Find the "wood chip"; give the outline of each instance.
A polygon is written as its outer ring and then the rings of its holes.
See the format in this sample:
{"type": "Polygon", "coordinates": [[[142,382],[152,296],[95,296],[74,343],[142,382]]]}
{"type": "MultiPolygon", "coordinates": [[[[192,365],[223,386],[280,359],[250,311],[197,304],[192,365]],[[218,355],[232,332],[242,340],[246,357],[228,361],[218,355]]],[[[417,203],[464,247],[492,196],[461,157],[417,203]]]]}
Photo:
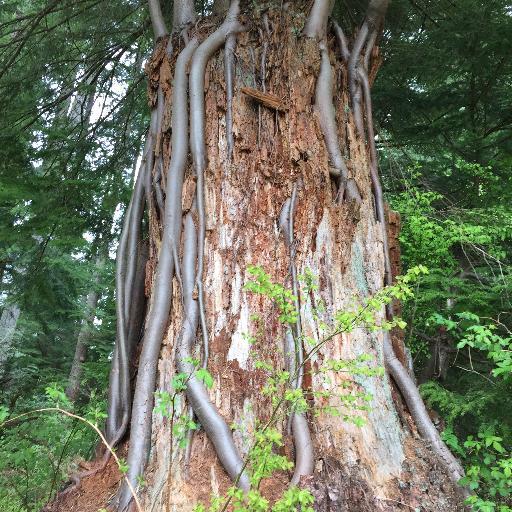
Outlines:
{"type": "Polygon", "coordinates": [[[283,105],[281,100],[276,96],[272,94],[266,93],[253,88],[247,87],[242,87],[241,90],[243,93],[249,96],[262,104],[267,107],[273,109],[280,111],[284,111],[285,109],[283,105]]]}

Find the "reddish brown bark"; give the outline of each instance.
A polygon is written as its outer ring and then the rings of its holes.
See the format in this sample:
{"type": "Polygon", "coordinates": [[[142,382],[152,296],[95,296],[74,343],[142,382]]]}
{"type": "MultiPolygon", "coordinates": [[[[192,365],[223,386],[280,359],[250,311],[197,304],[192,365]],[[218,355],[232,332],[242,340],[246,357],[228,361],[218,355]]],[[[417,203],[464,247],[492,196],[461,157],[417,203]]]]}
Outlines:
{"type": "MultiPolygon", "coordinates": [[[[233,112],[234,147],[232,159],[227,159],[225,125],[226,96],[221,53],[208,64],[205,89],[208,166],[205,174],[207,226],[205,270],[205,294],[211,354],[208,367],[216,382],[211,397],[228,423],[244,424],[242,431],[233,433],[241,454],[246,455],[256,420],[265,421],[272,410],[268,400],[260,396],[264,375],[253,367],[256,358],[264,359],[279,368],[284,366],[282,351],[283,328],[268,301],[242,291],[248,264],[260,265],[278,282],[290,284],[288,250],[277,225],[282,207],[291,194],[294,184],[298,185],[298,200],[295,215],[295,233],[298,272],[310,268],[319,279],[319,295],[327,305],[327,315],[381,289],[384,269],[381,229],[374,217],[367,146],[356,134],[349,110],[345,67],[334,56],[334,42],[329,40],[330,58],[336,77],[335,101],[340,142],[350,174],[362,192],[363,202],[360,207],[352,203],[336,204],[336,188],[329,175],[329,160],[318,118],[312,106],[320,63],[317,41],[296,37],[305,19],[294,12],[269,11],[270,37],[265,30],[241,33],[238,37],[233,112]],[[258,86],[260,54],[263,47],[266,42],[266,93],[281,100],[283,107],[278,111],[262,104],[260,127],[257,104],[241,88],[258,86]],[[252,348],[244,341],[243,333],[255,334],[257,327],[248,320],[252,312],[265,319],[261,336],[252,348]]],[[[387,378],[371,378],[362,385],[375,396],[366,426],[359,428],[328,416],[308,417],[314,437],[317,470],[307,483],[318,494],[337,486],[339,496],[336,507],[353,506],[358,493],[346,490],[342,483],[348,477],[352,488],[361,488],[369,498],[361,510],[397,510],[397,503],[420,503],[441,484],[443,472],[425,484],[436,463],[419,441],[408,436],[396,416],[387,378]],[[400,479],[406,478],[407,493],[402,489],[400,479]]],[[[144,493],[148,507],[187,510],[195,503],[208,501],[211,492],[223,493],[231,483],[203,431],[194,435],[188,476],[183,472],[185,451],[170,447],[169,422],[157,416],[153,418],[154,444],[147,478],[150,489],[144,493]]],[[[315,368],[328,358],[350,358],[365,352],[374,355],[377,364],[382,364],[381,336],[358,332],[334,339],[312,363],[315,368]]],[[[159,363],[159,390],[169,390],[174,370],[173,347],[182,319],[179,290],[175,283],[174,309],[159,363]]],[[[276,497],[287,487],[290,475],[280,475],[262,487],[269,498],[276,497]]],[[[433,510],[457,509],[458,499],[450,492],[432,502],[433,510]]],[[[308,305],[303,304],[302,312],[305,335],[316,337],[317,329],[308,305]]],[[[322,384],[314,374],[304,381],[315,390],[322,384]]],[[[189,172],[184,190],[194,190],[194,176],[189,172]]],[[[159,232],[156,212],[152,212],[152,233],[159,232]]],[[[191,193],[184,194],[183,211],[189,210],[191,193]]],[[[288,437],[286,451],[293,460],[293,441],[288,437]]],[[[317,510],[330,510],[326,505],[319,496],[317,510]]],[[[342,377],[332,374],[331,378],[339,383],[342,377]]]]}

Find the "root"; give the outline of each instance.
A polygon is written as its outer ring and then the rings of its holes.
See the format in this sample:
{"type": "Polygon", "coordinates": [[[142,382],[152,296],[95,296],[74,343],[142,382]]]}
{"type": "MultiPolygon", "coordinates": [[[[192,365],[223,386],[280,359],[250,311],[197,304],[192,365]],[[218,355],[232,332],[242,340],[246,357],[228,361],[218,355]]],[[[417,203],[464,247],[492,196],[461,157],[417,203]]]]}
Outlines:
{"type": "Polygon", "coordinates": [[[148,5],[155,39],[157,40],[161,38],[166,36],[168,33],[163,16],[159,0],[148,0],[148,5]]]}
{"type": "Polygon", "coordinates": [[[140,242],[137,258],[137,264],[134,282],[132,288],[132,292],[130,310],[130,315],[128,325],[128,347],[130,358],[136,346],[140,340],[144,317],[146,300],[144,287],[145,283],[145,274],[146,264],[149,257],[149,242],[146,240],[140,242]]]}
{"type": "Polygon", "coordinates": [[[364,136],[364,127],[361,106],[361,92],[358,77],[358,68],[362,50],[368,36],[369,28],[367,20],[365,20],[360,28],[354,43],[348,62],[348,76],[349,92],[351,97],[353,118],[355,123],[358,134],[362,137],[364,136]]]}
{"type": "Polygon", "coordinates": [[[328,152],[331,165],[330,173],[334,177],[339,179],[340,183],[340,191],[342,196],[344,191],[347,198],[358,203],[362,201],[357,185],[353,179],[349,178],[349,173],[340,149],[333,100],[333,75],[327,48],[322,44],[320,45],[321,59],[321,66],[319,75],[317,81],[315,95],[315,107],[319,117],[321,127],[328,152]]]}
{"type": "Polygon", "coordinates": [[[336,21],[333,21],[332,24],[336,38],[339,48],[341,56],[344,62],[347,63],[350,57],[350,53],[347,39],[342,29],[336,21]]]}
{"type": "Polygon", "coordinates": [[[371,30],[375,30],[382,20],[383,20],[389,4],[389,0],[370,0],[366,16],[367,22],[371,30]]]}
{"type": "Polygon", "coordinates": [[[359,81],[359,67],[363,48],[368,40],[365,56],[365,65],[367,65],[369,60],[369,56],[377,35],[377,28],[383,19],[388,6],[389,0],[370,0],[365,19],[356,37],[348,62],[348,74],[349,90],[351,98],[354,121],[359,135],[364,137],[364,127],[361,103],[361,89],[359,81]]]}
{"type": "MultiPolygon", "coordinates": [[[[147,243],[141,243],[139,253],[137,259],[137,267],[131,300],[130,311],[128,323],[127,348],[127,356],[129,361],[131,361],[135,348],[140,340],[146,305],[144,289],[145,275],[145,268],[148,257],[149,248],[147,243]]],[[[119,348],[117,343],[113,355],[108,394],[108,414],[106,424],[106,437],[112,446],[116,446],[124,435],[128,422],[121,417],[123,413],[120,372],[119,363],[119,348]]],[[[129,367],[129,374],[132,374],[129,367]]]]}
{"type": "Polygon", "coordinates": [[[226,113],[225,117],[226,127],[227,153],[227,157],[228,161],[231,161],[234,145],[232,111],[233,97],[234,65],[234,54],[236,46],[236,34],[232,34],[226,39],[224,55],[224,69],[226,89],[226,113]]]}
{"type": "Polygon", "coordinates": [[[157,170],[153,181],[153,185],[154,189],[157,206],[159,218],[162,219],[164,214],[165,208],[165,201],[163,193],[161,186],[161,180],[162,174],[161,170],[163,164],[162,159],[160,156],[157,170]]]}
{"type": "Polygon", "coordinates": [[[199,225],[197,234],[191,213],[187,215],[185,223],[185,233],[184,258],[182,268],[183,291],[185,306],[185,319],[177,350],[177,370],[191,376],[187,385],[186,394],[190,404],[214,447],[221,463],[232,480],[243,490],[248,490],[250,485],[247,475],[242,472],[243,462],[234,444],[231,432],[226,423],[210,400],[204,385],[195,376],[195,367],[190,363],[191,349],[198,323],[200,322],[203,340],[203,367],[207,366],[209,350],[203,287],[204,252],[206,225],[204,199],[204,174],[206,166],[204,84],[206,66],[212,55],[219,50],[229,36],[243,30],[238,20],[239,1],[233,0],[223,24],[198,47],[193,56],[190,73],[190,106],[191,118],[190,129],[191,151],[197,180],[196,197],[197,216],[199,225]],[[197,287],[198,297],[197,302],[193,297],[194,287],[197,287]],[[197,275],[194,274],[197,261],[197,275]]]}
{"type": "Polygon", "coordinates": [[[124,434],[129,421],[131,400],[130,375],[130,354],[129,325],[131,298],[134,291],[134,285],[136,277],[138,244],[140,240],[140,233],[144,199],[145,167],[142,163],[135,185],[131,200],[126,212],[116,258],[116,302],[117,334],[113,365],[110,377],[108,414],[107,425],[107,438],[112,445],[115,437],[118,441],[124,434]]]}
{"type": "Polygon", "coordinates": [[[193,351],[192,347],[195,340],[199,319],[199,308],[198,301],[193,298],[196,279],[195,273],[197,249],[197,233],[193,218],[193,213],[188,213],[185,219],[184,240],[184,254],[182,266],[182,273],[185,308],[184,319],[181,332],[177,341],[176,355],[177,371],[191,377],[187,380],[186,396],[195,414],[213,445],[220,461],[229,476],[239,487],[245,491],[249,489],[250,485],[247,475],[243,472],[243,462],[234,444],[231,431],[225,421],[211,401],[207,391],[203,384],[195,375],[195,366],[190,362],[193,351]]]}
{"type": "Polygon", "coordinates": [[[144,158],[145,166],[144,174],[145,176],[144,184],[146,200],[148,211],[153,210],[153,198],[152,191],[153,193],[152,173],[154,165],[154,157],[155,157],[153,148],[156,141],[156,136],[158,128],[158,108],[152,110],[150,120],[150,125],[146,145],[146,149],[144,158]]]}
{"type": "Polygon", "coordinates": [[[293,413],[291,425],[294,443],[295,455],[295,463],[294,472],[290,482],[290,486],[295,486],[299,484],[301,477],[313,474],[315,465],[314,458],[313,444],[307,419],[303,413],[293,413]]]}
{"type": "MultiPolygon", "coordinates": [[[[295,248],[293,222],[297,192],[297,186],[295,183],[290,200],[285,201],[280,217],[280,226],[284,234],[286,244],[289,250],[290,266],[290,272],[292,283],[292,291],[295,297],[295,306],[297,313],[297,320],[285,334],[284,349],[286,367],[292,378],[291,384],[295,390],[302,388],[304,372],[304,360],[302,344],[302,330],[300,316],[299,289],[295,259],[296,253],[295,248]]],[[[297,485],[301,477],[312,474],[314,470],[314,452],[308,423],[304,413],[293,412],[290,419],[295,451],[295,466],[290,485],[297,485]]]]}
{"type": "MultiPolygon", "coordinates": [[[[431,444],[432,449],[436,453],[447,470],[452,482],[457,483],[464,476],[464,472],[460,464],[450,451],[442,440],[438,432],[429,416],[417,387],[405,368],[394,353],[390,338],[389,333],[385,333],[384,338],[384,352],[385,364],[388,370],[400,391],[422,437],[431,444]]],[[[463,492],[467,493],[467,490],[463,488],[463,492]]]]}
{"type": "Polygon", "coordinates": [[[54,500],[57,501],[63,497],[79,489],[81,485],[81,481],[85,478],[93,476],[100,472],[104,471],[110,459],[112,454],[109,450],[105,450],[102,458],[100,464],[96,467],[83,472],[72,475],[68,478],[72,485],[70,485],[60,492],[55,496],[54,500]]]}
{"type": "Polygon", "coordinates": [[[364,70],[359,69],[359,75],[364,95],[366,115],[367,136],[370,153],[370,171],[372,186],[375,202],[377,220],[381,223],[382,227],[383,249],[385,255],[384,259],[385,275],[385,285],[392,285],[392,275],[391,264],[389,254],[389,244],[385,218],[383,194],[378,171],[378,163],[376,150],[374,133],[371,94],[368,78],[364,70]]]}
{"type": "Polygon", "coordinates": [[[309,38],[315,38],[321,42],[325,39],[327,31],[327,24],[328,18],[333,8],[334,4],[333,0],[315,0],[303,30],[304,35],[309,38]]]}
{"type": "Polygon", "coordinates": [[[377,29],[373,29],[370,34],[366,47],[363,61],[364,69],[368,74],[368,70],[372,51],[376,41],[378,33],[377,29]]]}
{"type": "Polygon", "coordinates": [[[204,298],[203,283],[204,251],[206,228],[204,197],[204,173],[206,166],[205,123],[204,87],[206,65],[213,54],[220,49],[228,36],[242,30],[242,26],[238,23],[239,1],[234,0],[231,5],[223,24],[200,45],[195,52],[192,61],[190,75],[190,111],[191,115],[190,132],[191,149],[194,167],[197,179],[197,189],[196,193],[199,224],[198,237],[198,257],[197,266],[198,270],[196,284],[198,293],[200,312],[200,322],[203,339],[203,367],[207,366],[209,351],[209,345],[204,298]]]}
{"type": "Polygon", "coordinates": [[[126,269],[123,300],[123,307],[125,316],[124,323],[126,331],[128,320],[130,316],[131,302],[137,270],[137,260],[141,239],[142,222],[144,211],[144,199],[143,188],[145,179],[144,179],[147,169],[139,169],[139,173],[143,173],[141,177],[137,179],[127,217],[128,223],[127,228],[128,232],[125,253],[122,257],[125,259],[126,269]]]}
{"type": "MultiPolygon", "coordinates": [[[[149,451],[151,435],[151,424],[158,357],[171,306],[172,292],[172,280],[174,272],[174,248],[180,238],[181,226],[181,202],[183,178],[188,152],[187,128],[188,124],[187,97],[187,80],[186,69],[191,57],[197,46],[197,39],[193,38],[180,54],[177,60],[174,81],[172,122],[173,126],[172,137],[172,155],[167,178],[167,203],[164,218],[164,224],[161,249],[155,276],[152,306],[148,317],[143,346],[139,361],[139,367],[134,397],[131,426],[130,445],[127,462],[129,467],[128,478],[134,486],[137,476],[142,474],[149,451]]],[[[132,498],[128,485],[122,485],[119,496],[119,510],[126,510],[132,498]]]]}
{"type": "Polygon", "coordinates": [[[173,0],[173,32],[176,33],[181,31],[188,26],[194,23],[196,19],[196,15],[195,8],[193,0],[173,0]]]}
{"type": "MultiPolygon", "coordinates": [[[[377,32],[376,28],[382,18],[388,3],[388,0],[372,0],[368,9],[367,17],[359,32],[349,59],[349,84],[354,112],[354,118],[360,136],[364,136],[363,118],[360,108],[361,104],[360,97],[362,89],[364,98],[367,134],[370,156],[370,171],[376,210],[376,219],[380,223],[382,231],[385,275],[384,279],[385,285],[392,285],[392,273],[389,249],[389,244],[385,218],[383,194],[378,172],[378,163],[374,137],[371,92],[367,72],[371,51],[375,43],[377,32]],[[361,50],[367,41],[363,65],[360,65],[361,50]]],[[[443,441],[429,416],[416,384],[394,353],[389,333],[384,331],[384,343],[383,348],[385,365],[403,397],[410,413],[423,439],[430,443],[432,449],[446,469],[453,483],[457,484],[464,475],[462,467],[443,441]]],[[[389,304],[385,312],[390,319],[393,314],[392,309],[389,304]]],[[[469,492],[466,488],[462,488],[462,492],[467,496],[469,492]]]]}

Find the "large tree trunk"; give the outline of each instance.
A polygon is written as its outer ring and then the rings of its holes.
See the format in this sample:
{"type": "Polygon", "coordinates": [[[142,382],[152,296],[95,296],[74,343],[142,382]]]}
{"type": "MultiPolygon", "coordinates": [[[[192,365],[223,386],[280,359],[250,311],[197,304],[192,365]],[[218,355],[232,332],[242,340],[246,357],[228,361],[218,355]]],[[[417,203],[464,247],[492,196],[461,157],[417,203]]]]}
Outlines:
{"type": "MultiPolygon", "coordinates": [[[[172,431],[173,422],[153,411],[153,395],[146,392],[153,364],[145,344],[155,337],[156,310],[170,308],[158,357],[155,391],[172,393],[172,379],[183,366],[183,341],[190,326],[196,341],[194,356],[201,360],[203,311],[209,340],[208,371],[213,375],[214,387],[207,393],[227,426],[239,425],[232,435],[235,453],[243,460],[250,449],[257,424],[265,423],[273,412],[269,397],[261,395],[265,374],[255,366],[256,360],[264,360],[277,369],[290,366],[284,351],[287,327],[278,321],[277,309],[267,298],[244,291],[250,265],[260,266],[277,282],[292,290],[301,284],[293,277],[311,271],[319,286],[312,299],[302,292],[299,306],[302,335],[320,343],[321,322],[331,323],[335,312],[351,309],[382,288],[390,267],[381,206],[371,174],[374,156],[352,113],[361,116],[362,99],[354,110],[346,71],[350,64],[340,56],[334,34],[327,33],[325,19],[310,20],[304,36],[305,9],[289,4],[282,8],[245,10],[239,20],[249,29],[236,34],[236,50],[214,52],[207,65],[204,86],[206,158],[204,172],[205,241],[203,265],[194,253],[201,248],[201,157],[197,158],[194,122],[196,103],[191,102],[193,164],[187,163],[180,203],[185,226],[181,242],[181,212],[177,241],[167,241],[163,217],[153,193],[148,195],[150,250],[146,279],[149,307],[133,405],[128,463],[133,484],[143,468],[146,485],[137,490],[145,511],[191,511],[196,504],[209,502],[210,493],[223,494],[232,483],[230,463],[208,423],[213,420],[201,415],[196,397],[189,389],[182,398],[178,415],[188,415],[189,399],[203,426],[184,449],[172,431]],[[225,79],[226,58],[234,62],[232,102],[229,107],[230,88],[225,79]],[[329,63],[332,68],[335,120],[329,118],[329,63]],[[314,313],[312,300],[325,304],[319,319],[314,313]],[[173,263],[163,268],[160,261],[170,249],[173,263]],[[162,303],[160,287],[172,294],[169,302],[162,303]],[[202,274],[203,288],[194,277],[202,274]],[[145,445],[150,446],[147,465],[145,445]],[[251,345],[247,333],[257,340],[251,345]]],[[[302,476],[282,473],[262,484],[262,491],[271,501],[283,493],[293,479],[313,492],[316,510],[419,510],[438,511],[462,509],[461,500],[440,459],[421,439],[390,377],[328,372],[330,387],[345,386],[348,392],[363,391],[371,395],[370,411],[357,411],[366,420],[362,428],[342,418],[354,412],[345,408],[340,418],[323,412],[326,405],[338,406],[335,396],[320,398],[313,393],[325,389],[325,380],[317,371],[326,360],[351,360],[366,353],[372,356],[374,367],[387,365],[401,384],[409,378],[400,374],[400,362],[384,352],[384,333],[359,328],[348,334],[338,335],[323,346],[306,365],[302,383],[311,410],[301,420],[302,441],[297,437],[295,419],[289,434],[285,418],[276,425],[286,438],[284,453],[302,467],[302,476]],[[312,454],[306,436],[312,438],[312,454]]],[[[165,100],[162,131],[156,140],[163,144],[163,169],[173,168],[168,119],[174,87],[180,87],[174,72],[177,53],[184,47],[175,36],[174,52],[169,60],[166,38],[160,39],[149,69],[153,104],[165,100]]],[[[221,18],[200,21],[193,31],[202,40],[223,22],[221,18]]],[[[366,30],[373,33],[377,13],[369,11],[366,30]]],[[[158,173],[160,150],[158,144],[150,171],[158,173]]],[[[121,492],[121,511],[131,499],[126,489],[121,492]]],[[[415,401],[402,388],[408,407],[415,401]]],[[[190,84],[196,83],[193,56],[190,84]]],[[[164,172],[162,183],[177,178],[164,172]]],[[[400,339],[393,343],[400,359],[400,339]]],[[[167,194],[165,209],[174,208],[167,194]]],[[[322,16],[322,0],[314,6],[322,16]]],[[[376,70],[371,67],[365,71],[372,77],[376,70]]],[[[162,36],[166,27],[160,26],[157,35],[162,36]]],[[[358,94],[365,98],[359,81],[358,94]]]]}
{"type": "MultiPolygon", "coordinates": [[[[350,112],[345,70],[332,45],[329,54],[336,81],[334,102],[341,143],[351,178],[355,178],[363,202],[337,201],[335,185],[329,174],[329,157],[318,118],[314,110],[315,88],[321,62],[317,40],[299,37],[305,18],[290,8],[289,12],[268,11],[270,31],[267,35],[262,19],[254,19],[261,28],[261,39],[254,33],[244,32],[237,37],[236,66],[232,119],[235,143],[231,162],[228,157],[225,123],[226,96],[221,52],[208,64],[205,95],[208,163],[205,175],[207,226],[204,272],[204,290],[210,346],[208,368],[216,382],[210,396],[228,424],[244,425],[233,437],[242,456],[247,455],[256,421],[266,422],[273,408],[261,394],[263,374],[255,369],[255,359],[262,358],[277,368],[284,368],[283,343],[285,332],[270,301],[243,291],[248,265],[261,265],[275,282],[286,283],[291,290],[289,250],[279,226],[281,210],[297,186],[294,231],[297,274],[311,270],[319,282],[318,297],[325,301],[325,320],[380,289],[384,281],[384,259],[382,230],[375,218],[369,168],[369,155],[364,140],[358,136],[350,112]],[[264,75],[266,90],[282,100],[283,111],[277,112],[260,104],[240,90],[245,86],[263,88],[260,76],[264,75]],[[244,334],[256,335],[258,327],[249,319],[253,313],[266,320],[256,344],[251,347],[244,334]],[[261,54],[266,47],[266,70],[261,69],[261,54]]],[[[454,502],[442,492],[443,479],[425,446],[405,429],[396,413],[389,377],[359,377],[357,385],[374,396],[363,428],[326,414],[308,418],[315,452],[315,474],[302,482],[314,491],[318,510],[398,510],[401,502],[428,510],[450,510],[454,502]]],[[[142,492],[147,510],[191,510],[197,502],[208,502],[211,492],[223,494],[231,483],[203,429],[193,436],[188,474],[185,459],[186,449],[178,449],[172,438],[169,421],[154,413],[151,455],[146,477],[148,485],[142,492]]],[[[381,332],[372,334],[360,329],[349,335],[337,336],[311,361],[314,367],[329,359],[352,359],[364,353],[374,356],[376,365],[384,366],[381,332]]],[[[158,364],[158,391],[170,391],[175,368],[175,345],[183,320],[180,288],[175,281],[172,313],[158,364]]],[[[308,303],[301,304],[302,332],[319,342],[318,327],[308,303]]],[[[292,475],[283,475],[263,485],[266,495],[274,497],[285,490],[292,475]]],[[[304,379],[304,389],[320,390],[322,381],[304,379]]],[[[160,233],[159,221],[153,211],[151,233],[160,233]]],[[[184,190],[192,191],[195,183],[190,172],[184,190]]],[[[293,458],[293,440],[287,435],[287,453],[293,458]]],[[[349,376],[332,373],[332,382],[341,382],[349,376]]],[[[184,195],[184,210],[190,208],[191,193],[184,195]]]]}

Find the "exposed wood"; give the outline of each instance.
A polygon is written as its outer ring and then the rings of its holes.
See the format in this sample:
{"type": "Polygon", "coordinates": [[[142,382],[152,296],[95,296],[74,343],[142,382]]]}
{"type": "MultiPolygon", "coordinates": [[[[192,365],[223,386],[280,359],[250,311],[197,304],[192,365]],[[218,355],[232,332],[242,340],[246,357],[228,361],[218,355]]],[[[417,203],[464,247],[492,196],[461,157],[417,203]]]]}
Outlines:
{"type": "Polygon", "coordinates": [[[286,110],[281,99],[275,95],[265,92],[259,91],[258,89],[247,87],[241,87],[241,92],[248,96],[252,98],[257,102],[269,108],[282,112],[286,110]]]}

